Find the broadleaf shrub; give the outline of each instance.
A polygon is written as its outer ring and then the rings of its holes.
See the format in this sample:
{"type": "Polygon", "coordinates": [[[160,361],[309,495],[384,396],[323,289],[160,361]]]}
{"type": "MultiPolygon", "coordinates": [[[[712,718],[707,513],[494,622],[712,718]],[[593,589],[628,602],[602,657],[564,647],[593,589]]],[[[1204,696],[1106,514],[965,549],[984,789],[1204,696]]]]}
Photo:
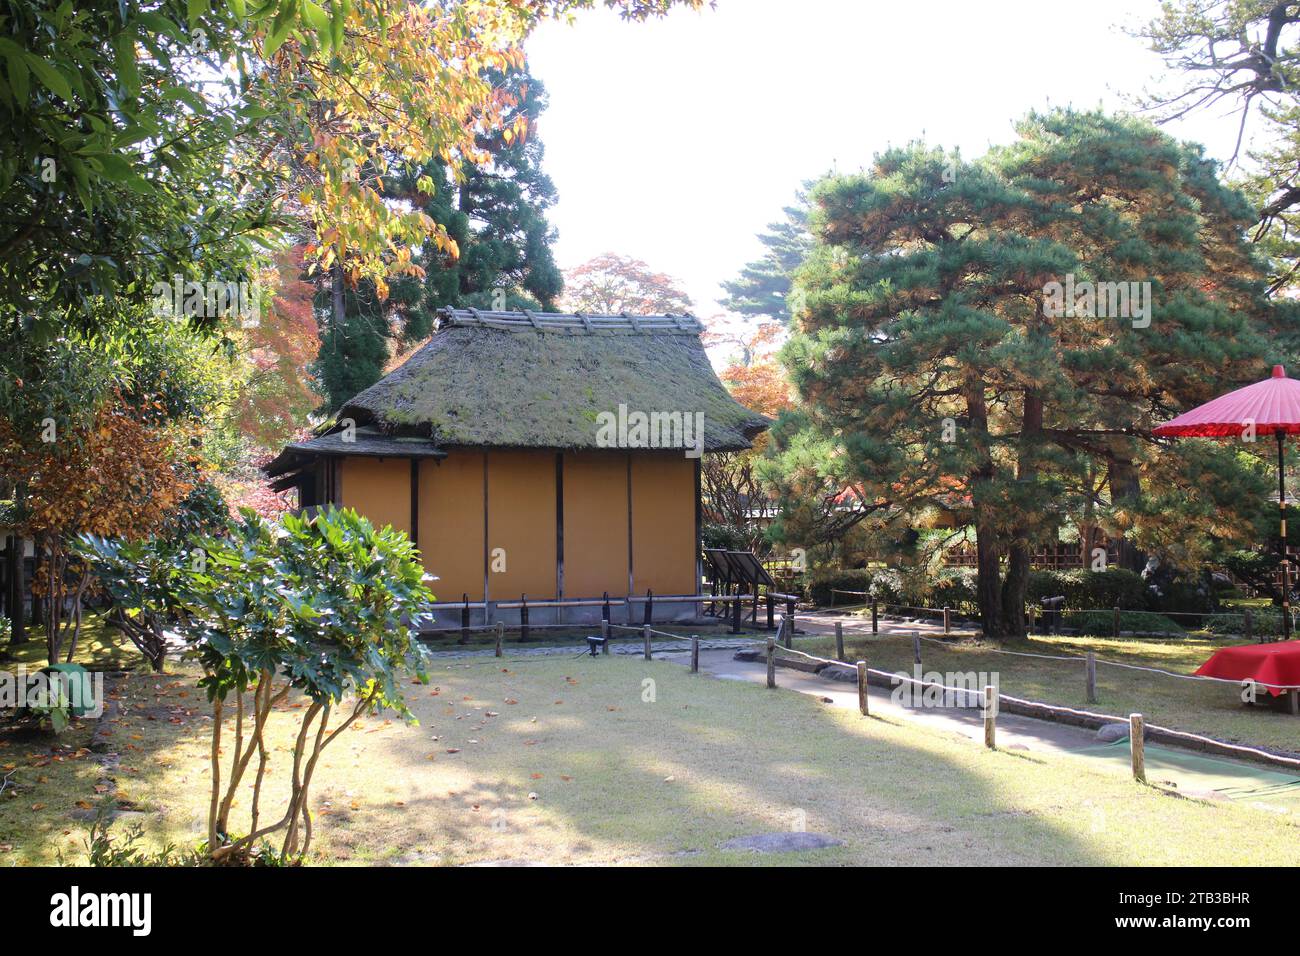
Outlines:
{"type": "MultiPolygon", "coordinates": [[[[302,858],[310,847],[312,822],[308,807],[309,790],[321,751],[362,714],[387,709],[412,719],[398,682],[406,673],[426,682],[416,630],[432,598],[417,550],[404,532],[376,527],[353,510],[328,507],[308,519],[287,515],[274,524],[246,508],[224,535],[192,539],[191,560],[181,563],[168,581],[167,607],[177,609],[177,629],[205,672],[200,682],[212,706],[211,784],[207,847],[213,862],[240,858],[270,834],[283,832],[282,859],[302,858]],[[306,707],[290,712],[296,724],[295,745],[288,759],[277,759],[276,767],[288,777],[288,806],[268,824],[260,816],[269,762],[265,727],[274,709],[294,691],[306,697],[306,707]],[[235,836],[230,825],[232,806],[256,757],[252,795],[241,802],[249,814],[246,834],[235,836]],[[235,714],[233,741],[223,741],[223,718],[235,714]],[[344,718],[331,728],[328,723],[338,707],[344,718]]],[[[98,542],[115,574],[139,557],[135,573],[142,576],[161,554],[138,553],[117,542],[98,542]]]]}

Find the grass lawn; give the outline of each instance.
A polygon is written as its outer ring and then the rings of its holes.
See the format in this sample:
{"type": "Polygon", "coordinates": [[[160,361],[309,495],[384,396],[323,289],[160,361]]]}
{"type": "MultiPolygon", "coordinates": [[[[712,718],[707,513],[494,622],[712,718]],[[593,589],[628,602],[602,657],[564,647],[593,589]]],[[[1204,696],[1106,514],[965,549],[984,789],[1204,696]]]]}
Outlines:
{"type": "MultiPolygon", "coordinates": [[[[1072,757],[1046,758],[1018,752],[990,752],[963,738],[828,707],[813,697],[691,674],[678,664],[614,656],[440,661],[430,686],[409,688],[421,724],[364,718],[325,752],[313,790],[318,832],[313,863],[481,863],[486,862],[728,864],[783,863],[1179,864],[1290,863],[1298,831],[1287,815],[1173,797],[1072,757]],[[840,848],[759,856],[719,848],[729,838],[797,826],[843,840],[840,848]]],[[[60,848],[71,863],[82,858],[83,825],[70,817],[111,791],[141,814],[151,842],[192,843],[201,836],[209,777],[205,751],[211,723],[192,671],[181,665],[166,677],[135,673],[117,685],[121,715],[111,729],[121,764],[108,772],[84,748],[90,729],[71,730],[53,753],[48,738],[0,735],[0,762],[11,781],[0,800],[0,863],[55,863],[60,848]]],[[[286,770],[293,703],[272,718],[272,769],[286,770]]],[[[279,805],[273,792],[263,807],[279,805]]]]}
{"type": "MultiPolygon", "coordinates": [[[[1097,704],[1087,704],[1084,663],[1021,657],[996,652],[994,648],[971,638],[947,644],[922,641],[923,668],[927,671],[998,672],[1001,693],[1053,704],[1087,709],[1124,717],[1131,713],[1142,713],[1150,723],[1203,734],[1232,742],[1292,752],[1300,751],[1300,719],[1273,708],[1266,701],[1251,707],[1242,704],[1238,686],[1182,679],[1097,664],[1097,704]]],[[[1099,659],[1190,674],[1219,648],[1243,641],[1190,637],[1176,640],[1055,636],[1035,638],[1009,649],[1047,655],[1084,655],[1091,649],[1099,659]]],[[[864,638],[845,633],[845,655],[850,661],[864,657],[874,669],[913,671],[912,638],[906,633],[864,638]]],[[[796,648],[824,656],[834,656],[834,638],[819,637],[797,641],[796,648]]]]}

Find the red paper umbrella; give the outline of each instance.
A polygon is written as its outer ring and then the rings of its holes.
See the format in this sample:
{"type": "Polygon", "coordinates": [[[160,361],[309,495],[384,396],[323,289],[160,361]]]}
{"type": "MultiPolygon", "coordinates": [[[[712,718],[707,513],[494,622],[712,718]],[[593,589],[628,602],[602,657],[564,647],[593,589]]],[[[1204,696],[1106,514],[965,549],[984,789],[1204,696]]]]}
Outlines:
{"type": "Polygon", "coordinates": [[[1276,436],[1278,452],[1278,477],[1280,516],[1280,547],[1283,576],[1282,615],[1285,639],[1290,639],[1291,628],[1289,596],[1290,579],[1286,550],[1286,499],[1284,473],[1284,435],[1300,433],[1300,380],[1289,379],[1282,365],[1275,365],[1269,379],[1235,390],[1187,412],[1153,430],[1155,435],[1163,437],[1241,437],[1272,434],[1276,436]]]}

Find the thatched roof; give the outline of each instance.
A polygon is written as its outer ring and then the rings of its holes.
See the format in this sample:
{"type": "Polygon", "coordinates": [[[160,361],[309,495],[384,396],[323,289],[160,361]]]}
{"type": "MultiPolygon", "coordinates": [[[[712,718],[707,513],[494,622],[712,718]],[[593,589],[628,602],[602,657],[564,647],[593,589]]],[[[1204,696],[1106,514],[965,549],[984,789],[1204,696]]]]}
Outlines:
{"type": "Polygon", "coordinates": [[[618,413],[619,405],[640,413],[703,413],[705,451],[748,449],[752,438],[770,424],[767,419],[738,405],[718,380],[699,337],[702,325],[692,316],[626,316],[442,310],[438,330],[424,346],[396,370],[346,404],[338,416],[389,434],[426,436],[439,446],[577,449],[596,449],[600,413],[618,413]]]}
{"type": "Polygon", "coordinates": [[[338,430],[305,441],[288,444],[276,458],[262,468],[269,477],[286,476],[272,484],[273,490],[280,491],[295,485],[298,480],[297,472],[305,466],[310,466],[319,457],[344,456],[422,458],[445,458],[447,453],[425,438],[387,435],[373,427],[359,427],[350,432],[338,430]]]}

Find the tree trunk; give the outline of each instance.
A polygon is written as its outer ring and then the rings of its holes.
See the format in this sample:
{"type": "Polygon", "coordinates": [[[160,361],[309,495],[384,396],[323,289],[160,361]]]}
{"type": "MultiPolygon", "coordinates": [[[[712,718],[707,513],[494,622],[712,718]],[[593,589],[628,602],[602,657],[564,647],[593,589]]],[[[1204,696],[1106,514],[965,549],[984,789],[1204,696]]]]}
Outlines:
{"type": "MultiPolygon", "coordinates": [[[[1026,638],[1026,598],[1032,559],[1033,542],[1030,528],[1023,523],[1015,529],[1012,545],[1009,551],[1008,568],[1002,591],[1003,630],[1006,636],[1019,639],[1026,638]]],[[[1027,488],[1036,482],[1043,424],[1043,399],[1039,393],[1026,390],[1016,480],[1027,488]]]]}
{"type": "Polygon", "coordinates": [[[11,624],[11,645],[17,645],[26,641],[26,619],[24,611],[25,591],[25,563],[24,558],[25,540],[19,536],[13,535],[8,537],[6,555],[6,577],[7,589],[6,612],[11,624]]]}
{"type": "MultiPolygon", "coordinates": [[[[1131,459],[1125,454],[1112,453],[1109,459],[1109,483],[1112,508],[1131,507],[1137,503],[1141,494],[1140,479],[1131,459]]],[[[1147,560],[1146,553],[1137,548],[1121,533],[1116,541],[1118,566],[1139,574],[1145,567],[1147,560]]]]}
{"type": "Polygon", "coordinates": [[[1004,630],[1002,595],[1000,585],[1000,566],[1001,548],[998,534],[981,512],[981,489],[992,480],[995,472],[988,439],[987,407],[984,392],[984,385],[977,373],[968,372],[965,384],[965,397],[976,461],[968,476],[975,518],[977,562],[977,595],[982,629],[986,637],[997,640],[1002,638],[1004,630]]]}

